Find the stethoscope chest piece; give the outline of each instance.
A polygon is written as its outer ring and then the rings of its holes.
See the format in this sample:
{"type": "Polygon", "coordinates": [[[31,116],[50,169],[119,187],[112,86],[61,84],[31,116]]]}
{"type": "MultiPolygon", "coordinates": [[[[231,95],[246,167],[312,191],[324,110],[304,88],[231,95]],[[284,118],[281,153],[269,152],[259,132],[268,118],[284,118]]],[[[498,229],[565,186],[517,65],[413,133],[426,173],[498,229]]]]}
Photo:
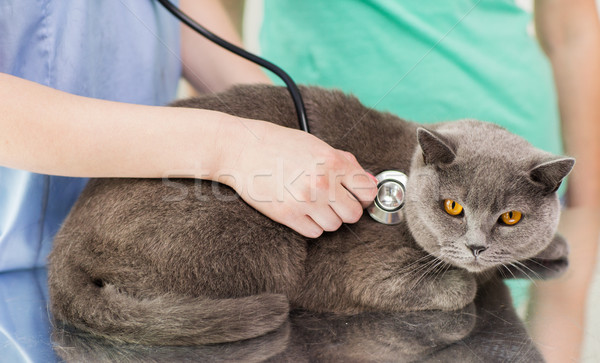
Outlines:
{"type": "Polygon", "coordinates": [[[403,216],[402,209],[404,205],[406,193],[406,184],[408,179],[407,175],[399,171],[389,170],[380,173],[376,176],[378,192],[372,205],[367,208],[368,213],[372,218],[381,223],[391,225],[401,223],[403,216]]]}

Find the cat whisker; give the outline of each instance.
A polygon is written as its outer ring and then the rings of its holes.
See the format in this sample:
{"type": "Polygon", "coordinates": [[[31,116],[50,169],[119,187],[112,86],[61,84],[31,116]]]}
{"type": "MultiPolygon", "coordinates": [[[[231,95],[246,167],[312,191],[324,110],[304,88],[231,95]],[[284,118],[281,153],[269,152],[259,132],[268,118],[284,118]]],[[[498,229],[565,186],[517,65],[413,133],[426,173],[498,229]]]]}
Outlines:
{"type": "Polygon", "coordinates": [[[493,276],[493,270],[486,270],[479,273],[479,274],[483,276],[485,280],[487,280],[491,277],[493,276]]]}
{"type": "Polygon", "coordinates": [[[509,263],[510,266],[512,266],[518,270],[528,279],[535,285],[536,283],[534,279],[522,269],[517,265],[514,263],[509,263]]]}
{"type": "Polygon", "coordinates": [[[498,270],[500,274],[503,279],[507,279],[508,277],[503,268],[503,267],[507,269],[507,270],[509,269],[505,267],[507,266],[502,265],[497,268],[497,270],[498,270]]]}
{"type": "Polygon", "coordinates": [[[432,272],[433,274],[433,280],[438,280],[436,279],[440,276],[440,272],[441,272],[445,269],[445,265],[446,265],[443,260],[439,260],[434,267],[432,272]]]}
{"type": "Polygon", "coordinates": [[[412,285],[409,289],[409,292],[419,285],[420,282],[427,276],[428,276],[433,267],[435,266],[438,259],[434,258],[433,260],[429,261],[421,266],[412,273],[417,273],[423,271],[414,281],[412,285]]]}
{"type": "Polygon", "coordinates": [[[503,267],[511,274],[513,278],[517,278],[516,277],[512,271],[511,272],[510,268],[503,263],[502,262],[501,266],[498,267],[499,270],[503,276],[504,278],[505,276],[501,268],[502,267],[503,267]]]}
{"type": "Polygon", "coordinates": [[[418,286],[420,282],[421,282],[428,276],[434,276],[434,280],[438,276],[443,269],[439,267],[442,266],[448,268],[451,266],[441,259],[447,256],[442,255],[441,258],[433,256],[433,260],[429,261],[413,272],[423,271],[408,290],[409,292],[418,286]]]}
{"type": "Polygon", "coordinates": [[[511,267],[509,267],[504,264],[501,265],[507,268],[505,269],[507,269],[509,273],[510,271],[510,273],[515,280],[517,278],[510,268],[511,267]]]}
{"type": "Polygon", "coordinates": [[[534,259],[530,259],[527,261],[530,261],[541,267],[550,271],[553,271],[552,268],[551,268],[547,266],[542,263],[539,262],[534,259]]]}
{"type": "Polygon", "coordinates": [[[509,277],[505,275],[503,269],[502,271],[502,266],[498,266],[496,269],[502,278],[505,279],[509,277]]]}
{"type": "Polygon", "coordinates": [[[428,259],[432,259],[432,261],[435,261],[436,257],[431,255],[426,255],[414,261],[407,265],[402,267],[403,268],[398,271],[401,272],[405,272],[413,267],[413,266],[418,264],[428,259]]]}
{"type": "Polygon", "coordinates": [[[541,279],[541,276],[536,272],[529,267],[523,263],[519,261],[515,261],[515,263],[525,268],[531,272],[534,276],[537,279],[541,279]]]}
{"type": "Polygon", "coordinates": [[[443,263],[441,268],[439,272],[436,274],[435,279],[442,276],[450,269],[452,265],[451,265],[447,263],[443,263]]]}
{"type": "Polygon", "coordinates": [[[437,263],[437,259],[433,259],[423,264],[417,268],[412,271],[414,273],[424,271],[422,275],[420,276],[424,276],[427,275],[433,266],[437,263]]]}

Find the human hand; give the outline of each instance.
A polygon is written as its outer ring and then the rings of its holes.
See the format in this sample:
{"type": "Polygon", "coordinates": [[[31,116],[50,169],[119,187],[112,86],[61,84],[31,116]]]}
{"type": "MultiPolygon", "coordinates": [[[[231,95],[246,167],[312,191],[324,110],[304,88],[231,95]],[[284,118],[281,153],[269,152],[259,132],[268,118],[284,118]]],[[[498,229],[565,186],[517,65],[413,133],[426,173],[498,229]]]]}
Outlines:
{"type": "Polygon", "coordinates": [[[335,149],[316,137],[303,131],[287,128],[266,122],[246,119],[237,121],[244,122],[245,128],[238,127],[228,136],[231,141],[222,146],[220,168],[212,178],[231,187],[250,205],[268,217],[293,229],[306,237],[315,238],[319,236],[325,231],[335,231],[344,223],[353,223],[359,220],[363,211],[373,200],[376,194],[376,182],[372,176],[364,171],[351,153],[335,149]]]}

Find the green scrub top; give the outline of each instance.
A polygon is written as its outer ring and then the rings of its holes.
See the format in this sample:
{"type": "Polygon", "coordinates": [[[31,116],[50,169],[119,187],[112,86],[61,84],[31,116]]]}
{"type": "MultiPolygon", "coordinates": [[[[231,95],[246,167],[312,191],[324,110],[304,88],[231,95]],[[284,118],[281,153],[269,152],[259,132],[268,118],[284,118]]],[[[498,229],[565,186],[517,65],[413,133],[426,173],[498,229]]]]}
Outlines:
{"type": "MultiPolygon", "coordinates": [[[[260,48],[263,56],[283,68],[299,83],[338,88],[355,95],[365,104],[379,110],[389,111],[409,120],[425,123],[467,118],[473,118],[496,123],[525,138],[535,146],[556,154],[562,153],[558,108],[550,64],[535,39],[532,13],[517,5],[514,0],[432,0],[428,1],[400,0],[264,0],[264,14],[260,37],[260,48]]],[[[521,305],[527,295],[528,282],[512,281],[515,305],[521,305]]]]}

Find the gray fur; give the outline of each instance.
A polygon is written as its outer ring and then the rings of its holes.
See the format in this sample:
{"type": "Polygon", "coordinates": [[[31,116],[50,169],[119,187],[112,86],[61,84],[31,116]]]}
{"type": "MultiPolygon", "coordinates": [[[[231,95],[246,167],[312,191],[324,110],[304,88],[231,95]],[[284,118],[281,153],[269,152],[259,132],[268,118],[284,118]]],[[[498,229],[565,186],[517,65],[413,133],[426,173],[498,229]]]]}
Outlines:
{"type": "Polygon", "coordinates": [[[291,311],[289,323],[270,333],[256,338],[232,343],[190,347],[148,346],[121,343],[99,338],[61,324],[54,324],[52,333],[53,347],[60,357],[67,362],[279,362],[514,362],[544,362],[527,333],[524,326],[512,308],[508,291],[501,281],[493,280],[480,286],[475,302],[455,311],[383,312],[367,312],[350,316],[327,313],[317,313],[300,310],[291,311]]]}
{"type": "MultiPolygon", "coordinates": [[[[312,132],[331,145],[354,153],[362,166],[374,173],[394,168],[409,173],[406,222],[393,226],[380,225],[365,214],[358,222],[312,241],[276,223],[245,204],[229,187],[205,181],[179,180],[174,183],[147,179],[92,179],[56,237],[49,263],[49,282],[52,311],[56,318],[92,333],[127,342],[166,345],[187,345],[234,341],[259,336],[278,328],[286,318],[289,307],[300,307],[318,312],[354,313],[376,311],[456,310],[473,302],[482,271],[492,275],[500,267],[528,259],[548,249],[554,238],[559,211],[557,195],[547,185],[561,180],[571,168],[556,160],[564,160],[535,149],[522,139],[494,125],[471,120],[432,125],[418,131],[419,125],[364,107],[358,100],[336,91],[302,87],[312,132]],[[514,227],[497,226],[498,215],[513,208],[524,212],[523,221],[514,227]],[[454,198],[466,208],[463,218],[451,217],[441,210],[441,199],[454,198]],[[474,241],[485,244],[488,249],[475,259],[464,245],[474,241]]],[[[268,120],[289,127],[296,127],[296,116],[286,89],[272,86],[242,86],[221,94],[178,102],[175,106],[213,109],[248,118],[268,120]]]]}
{"type": "MultiPolygon", "coordinates": [[[[548,246],[555,234],[560,211],[559,202],[555,191],[562,180],[572,168],[574,162],[572,158],[557,157],[537,150],[524,140],[495,125],[469,120],[452,123],[434,125],[440,150],[446,145],[457,145],[454,150],[446,148],[447,157],[435,156],[442,161],[432,163],[427,161],[427,150],[414,154],[407,190],[408,197],[405,212],[411,232],[421,246],[430,253],[443,260],[473,272],[480,272],[502,264],[506,264],[534,256],[548,246]],[[464,217],[459,218],[448,215],[439,205],[443,199],[453,199],[464,207],[464,217]],[[517,210],[523,213],[522,221],[513,226],[508,226],[497,223],[501,214],[511,210],[517,210]],[[467,245],[479,245],[487,248],[476,260],[467,245]],[[540,182],[544,178],[553,181],[540,182]]],[[[435,143],[430,135],[426,140],[429,144],[435,143]]]]}

